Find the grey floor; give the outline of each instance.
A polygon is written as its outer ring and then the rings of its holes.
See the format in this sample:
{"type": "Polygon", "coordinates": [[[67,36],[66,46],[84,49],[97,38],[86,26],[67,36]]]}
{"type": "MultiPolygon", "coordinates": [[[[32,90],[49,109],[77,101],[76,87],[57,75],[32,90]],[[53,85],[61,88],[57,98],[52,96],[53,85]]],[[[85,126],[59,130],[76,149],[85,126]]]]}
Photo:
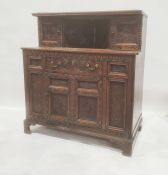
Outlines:
{"type": "Polygon", "coordinates": [[[78,175],[144,175],[168,175],[168,116],[164,115],[158,115],[150,113],[144,115],[143,128],[137,140],[132,157],[131,158],[123,156],[119,150],[116,150],[110,147],[108,143],[104,141],[77,135],[57,131],[38,126],[33,126],[32,129],[33,133],[30,135],[23,134],[23,127],[24,111],[18,110],[13,110],[1,109],[0,112],[0,175],[78,175]]]}

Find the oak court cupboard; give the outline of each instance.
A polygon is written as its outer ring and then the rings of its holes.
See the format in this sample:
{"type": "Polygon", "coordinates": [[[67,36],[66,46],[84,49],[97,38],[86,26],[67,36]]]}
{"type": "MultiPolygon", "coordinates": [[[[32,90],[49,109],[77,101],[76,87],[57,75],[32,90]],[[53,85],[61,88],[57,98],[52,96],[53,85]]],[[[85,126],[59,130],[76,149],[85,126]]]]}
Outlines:
{"type": "Polygon", "coordinates": [[[38,18],[38,25],[39,47],[35,48],[23,48],[24,75],[25,79],[26,117],[24,121],[24,129],[25,133],[30,133],[30,126],[36,124],[48,126],[60,130],[104,139],[109,141],[115,147],[121,149],[124,155],[131,155],[133,146],[138,133],[141,129],[142,123],[142,101],[143,79],[145,52],[145,40],[147,16],[140,10],[132,11],[118,11],[96,12],[52,13],[36,13],[32,14],[38,18]]]}

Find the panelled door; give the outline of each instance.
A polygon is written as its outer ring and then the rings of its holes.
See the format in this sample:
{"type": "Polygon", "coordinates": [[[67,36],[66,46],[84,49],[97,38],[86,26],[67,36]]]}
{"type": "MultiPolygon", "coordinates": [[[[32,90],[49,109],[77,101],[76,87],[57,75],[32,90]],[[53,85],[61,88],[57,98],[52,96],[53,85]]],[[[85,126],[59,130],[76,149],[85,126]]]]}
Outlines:
{"type": "Polygon", "coordinates": [[[54,73],[46,73],[46,79],[48,86],[48,93],[46,93],[48,96],[48,102],[47,106],[48,110],[48,119],[54,121],[70,122],[79,125],[91,127],[90,126],[100,127],[101,125],[102,103],[102,79],[99,77],[94,77],[94,78],[86,76],[73,76],[54,73]]]}
{"type": "Polygon", "coordinates": [[[106,81],[108,81],[107,94],[107,123],[108,129],[116,130],[120,131],[124,131],[125,129],[126,112],[127,108],[127,81],[126,79],[118,78],[110,78],[106,81]]]}
{"type": "Polygon", "coordinates": [[[68,75],[53,73],[45,73],[45,80],[47,83],[48,88],[46,94],[48,97],[47,103],[48,115],[48,120],[64,122],[64,121],[68,121],[70,116],[71,116],[71,104],[70,106],[71,100],[71,81],[68,75]]]}
{"type": "Polygon", "coordinates": [[[117,62],[112,62],[108,63],[108,67],[107,86],[107,109],[106,127],[110,133],[111,132],[112,132],[120,134],[127,134],[128,128],[128,120],[130,120],[130,115],[128,109],[130,109],[130,94],[128,93],[132,87],[130,85],[129,79],[130,75],[129,74],[129,70],[130,68],[129,63],[118,62],[116,61],[117,62]]]}
{"type": "Polygon", "coordinates": [[[81,76],[76,76],[75,81],[75,112],[76,122],[80,125],[84,126],[99,127],[101,126],[102,106],[102,79],[101,77],[81,76]]]}
{"type": "Polygon", "coordinates": [[[44,79],[44,75],[42,71],[40,70],[34,69],[32,69],[28,71],[28,75],[29,79],[28,83],[29,89],[29,108],[30,114],[28,115],[32,118],[37,119],[43,119],[45,118],[46,110],[46,106],[45,91],[46,91],[44,83],[43,85],[44,79]]]}

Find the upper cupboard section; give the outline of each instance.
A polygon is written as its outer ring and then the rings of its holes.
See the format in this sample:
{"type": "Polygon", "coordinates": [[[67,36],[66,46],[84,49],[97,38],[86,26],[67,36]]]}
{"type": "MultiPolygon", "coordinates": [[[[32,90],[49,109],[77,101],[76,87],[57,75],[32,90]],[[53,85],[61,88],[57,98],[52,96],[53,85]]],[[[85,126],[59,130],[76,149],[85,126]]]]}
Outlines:
{"type": "Polygon", "coordinates": [[[141,50],[142,31],[143,19],[144,14],[140,11],[128,11],[126,12],[111,12],[102,13],[104,12],[81,13],[77,15],[79,13],[49,13],[33,14],[34,16],[38,16],[39,36],[39,46],[56,47],[84,48],[116,49],[117,50],[141,50]]]}

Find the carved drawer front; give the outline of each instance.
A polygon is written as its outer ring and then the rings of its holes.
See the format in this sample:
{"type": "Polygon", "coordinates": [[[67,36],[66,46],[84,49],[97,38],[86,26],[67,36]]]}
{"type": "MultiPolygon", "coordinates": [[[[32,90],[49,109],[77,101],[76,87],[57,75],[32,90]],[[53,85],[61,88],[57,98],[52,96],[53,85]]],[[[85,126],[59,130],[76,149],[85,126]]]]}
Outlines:
{"type": "Polygon", "coordinates": [[[42,66],[43,62],[41,61],[43,61],[41,56],[35,56],[31,55],[33,56],[28,56],[28,64],[29,68],[37,68],[42,69],[42,66]]]}
{"type": "Polygon", "coordinates": [[[48,87],[48,93],[47,91],[48,98],[48,102],[47,106],[48,112],[48,118],[49,120],[64,121],[68,120],[68,118],[70,115],[70,82],[71,84],[70,80],[67,76],[56,74],[47,74],[46,72],[46,76],[48,87]]]}
{"type": "Polygon", "coordinates": [[[45,60],[46,62],[46,69],[49,70],[57,72],[58,71],[62,70],[63,72],[64,68],[65,70],[69,69],[68,68],[67,66],[66,69],[65,68],[65,65],[65,63],[63,68],[63,59],[60,57],[61,58],[52,56],[47,56],[45,60]]]}
{"type": "Polygon", "coordinates": [[[128,63],[120,62],[114,61],[116,62],[109,62],[108,65],[108,75],[111,76],[116,76],[114,75],[118,76],[116,75],[126,77],[128,76],[128,68],[129,64],[128,63]]]}
{"type": "Polygon", "coordinates": [[[79,125],[91,127],[90,126],[96,127],[100,127],[101,125],[102,107],[102,82],[101,78],[97,77],[93,78],[89,77],[77,77],[75,86],[76,92],[75,100],[76,104],[75,115],[77,119],[77,122],[79,125]]]}
{"type": "Polygon", "coordinates": [[[88,58],[84,56],[79,55],[75,55],[71,54],[70,55],[66,54],[55,54],[52,56],[46,56],[46,70],[60,73],[77,74],[77,75],[79,74],[86,75],[91,74],[93,75],[102,74],[102,64],[96,57],[92,57],[88,58]]]}
{"type": "Polygon", "coordinates": [[[81,59],[79,62],[78,68],[77,71],[76,69],[77,73],[81,74],[83,73],[96,75],[98,74],[102,74],[102,63],[98,61],[97,62],[97,58],[89,58],[91,59],[87,58],[89,59],[81,59]]]}
{"type": "Polygon", "coordinates": [[[41,39],[40,46],[57,47],[61,47],[62,45],[63,40],[62,39],[62,27],[63,29],[61,22],[58,21],[54,22],[56,21],[52,22],[52,21],[50,22],[45,22],[41,24],[41,39]]]}

